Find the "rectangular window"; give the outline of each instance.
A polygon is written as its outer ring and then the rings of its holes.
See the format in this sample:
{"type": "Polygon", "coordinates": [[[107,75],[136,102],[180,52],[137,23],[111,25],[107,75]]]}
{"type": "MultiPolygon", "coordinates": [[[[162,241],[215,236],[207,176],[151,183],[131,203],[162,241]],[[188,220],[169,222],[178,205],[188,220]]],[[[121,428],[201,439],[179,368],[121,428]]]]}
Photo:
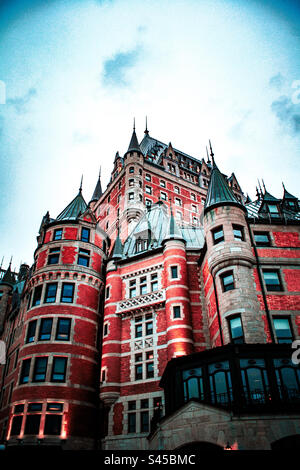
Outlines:
{"type": "Polygon", "coordinates": [[[142,277],[140,280],[140,295],[144,295],[147,294],[147,281],[146,277],[142,277]]]}
{"type": "Polygon", "coordinates": [[[181,318],[181,307],[179,306],[174,306],[173,309],[173,316],[174,320],[176,318],[181,318]]]}
{"type": "Polygon", "coordinates": [[[39,414],[34,414],[32,415],[27,415],[26,420],[24,435],[38,435],[39,433],[40,423],[41,415],[39,414]]]}
{"type": "Polygon", "coordinates": [[[156,292],[158,289],[158,284],[157,273],[153,273],[155,274],[151,274],[151,292],[156,292]]]}
{"type": "Polygon", "coordinates": [[[129,298],[133,298],[136,297],[137,292],[136,291],[136,280],[131,280],[129,284],[129,298]]]}
{"type": "Polygon", "coordinates": [[[61,298],[61,302],[70,303],[74,302],[73,301],[74,289],[74,284],[70,283],[63,283],[62,288],[61,298]]]}
{"type": "Polygon", "coordinates": [[[108,299],[110,295],[110,287],[108,287],[110,286],[106,287],[105,296],[106,299],[108,299]]]}
{"type": "Polygon", "coordinates": [[[175,205],[180,206],[182,205],[182,203],[181,199],[177,198],[175,198],[175,205]]]}
{"type": "Polygon", "coordinates": [[[166,184],[164,180],[160,180],[160,186],[164,188],[166,187],[166,184]]]}
{"type": "Polygon", "coordinates": [[[254,232],[254,240],[257,247],[266,247],[271,246],[271,244],[270,237],[268,232],[254,232]]]}
{"type": "Polygon", "coordinates": [[[46,286],[46,290],[44,299],[44,303],[52,303],[56,301],[57,283],[48,283],[46,286]]]}
{"type": "Polygon", "coordinates": [[[62,412],[63,410],[63,404],[61,403],[47,403],[47,406],[46,411],[49,412],[62,412]]]}
{"type": "Polygon", "coordinates": [[[160,198],[165,201],[167,200],[167,194],[163,192],[160,192],[160,198]]]}
{"type": "Polygon", "coordinates": [[[32,306],[35,306],[40,305],[41,301],[42,289],[42,285],[38,286],[37,286],[34,291],[33,301],[32,306]]]}
{"type": "Polygon", "coordinates": [[[12,436],[16,436],[20,434],[21,430],[23,416],[21,415],[17,416],[14,416],[12,422],[11,432],[10,435],[12,436]]]}
{"type": "Polygon", "coordinates": [[[279,217],[279,210],[277,205],[269,204],[268,205],[269,212],[272,218],[273,217],[279,217]]]}
{"type": "Polygon", "coordinates": [[[107,336],[108,334],[108,323],[105,323],[104,325],[103,332],[103,336],[107,336]]]}
{"type": "Polygon", "coordinates": [[[29,343],[34,342],[36,330],[37,320],[34,320],[30,322],[29,323],[27,332],[26,343],[29,343]]]}
{"type": "Polygon", "coordinates": [[[136,414],[134,413],[129,413],[128,416],[128,433],[135,433],[136,431],[136,414]]]}
{"type": "Polygon", "coordinates": [[[22,362],[22,366],[20,378],[20,384],[23,384],[28,383],[29,379],[29,375],[31,362],[31,359],[27,359],[22,362]]]}
{"type": "Polygon", "coordinates": [[[90,229],[83,227],[81,233],[81,241],[85,242],[89,242],[90,236],[90,229]]]}
{"type": "Polygon", "coordinates": [[[32,382],[44,382],[46,378],[47,365],[48,361],[48,357],[39,357],[35,359],[35,362],[33,376],[32,382]]]}
{"type": "Polygon", "coordinates": [[[46,414],[45,423],[44,434],[47,435],[60,435],[61,431],[62,415],[48,414],[46,414]]]}
{"type": "Polygon", "coordinates": [[[146,206],[150,207],[152,205],[152,201],[148,199],[146,199],[145,202],[146,206]]]}
{"type": "Polygon", "coordinates": [[[132,191],[130,194],[129,192],[128,199],[130,200],[134,200],[134,194],[132,191]]]}
{"type": "Polygon", "coordinates": [[[30,403],[29,402],[27,411],[30,412],[35,412],[42,411],[42,403],[30,403]]]}
{"type": "Polygon", "coordinates": [[[215,245],[219,243],[224,241],[224,237],[223,226],[219,226],[221,227],[218,227],[213,230],[212,231],[213,242],[214,244],[215,245]]]}
{"type": "Polygon", "coordinates": [[[224,273],[219,277],[221,277],[223,292],[226,292],[230,290],[234,289],[234,282],[233,273],[232,271],[224,273]]]}
{"type": "Polygon", "coordinates": [[[145,188],[145,192],[148,194],[152,194],[152,188],[150,186],[146,186],[145,188]]]}
{"type": "Polygon", "coordinates": [[[143,411],[140,413],[141,423],[141,432],[149,432],[149,411],[143,411]]]}
{"type": "Polygon", "coordinates": [[[130,167],[129,169],[129,173],[132,173],[130,174],[134,173],[134,167],[130,167]]]}
{"type": "Polygon", "coordinates": [[[135,380],[141,380],[143,377],[143,364],[136,364],[135,367],[135,380]]]}
{"type": "Polygon", "coordinates": [[[89,266],[90,252],[89,250],[84,250],[86,249],[79,248],[79,251],[77,264],[80,265],[87,267],[89,266]]]}
{"type": "Polygon", "coordinates": [[[146,174],[145,176],[145,180],[147,181],[151,181],[151,175],[150,174],[146,174]]]}
{"type": "Polygon", "coordinates": [[[171,266],[171,278],[173,279],[177,279],[178,277],[178,266],[171,266]]]}
{"type": "Polygon", "coordinates": [[[142,324],[137,324],[139,325],[135,325],[135,337],[138,338],[143,336],[143,331],[142,324]]]}
{"type": "Polygon", "coordinates": [[[179,187],[175,186],[174,188],[174,192],[178,194],[180,194],[180,190],[179,187]]]}
{"type": "Polygon", "coordinates": [[[229,326],[231,338],[231,341],[236,344],[244,343],[244,336],[242,324],[240,316],[237,316],[229,318],[229,326]]]}
{"type": "Polygon", "coordinates": [[[289,318],[285,317],[287,318],[274,318],[273,321],[277,339],[278,344],[279,343],[292,343],[293,339],[293,335],[292,332],[289,318]]]}
{"type": "Polygon", "coordinates": [[[267,270],[263,270],[263,275],[266,286],[267,291],[281,291],[283,290],[280,279],[278,271],[267,270]]]}
{"type": "Polygon", "coordinates": [[[153,378],[154,376],[154,363],[152,362],[147,362],[146,365],[146,376],[147,380],[149,378],[153,378]]]}
{"type": "Polygon", "coordinates": [[[60,247],[56,247],[54,248],[50,248],[49,252],[48,261],[48,265],[57,264],[58,264],[59,260],[60,251],[60,247]]]}
{"type": "Polygon", "coordinates": [[[44,318],[46,319],[42,319],[41,322],[39,332],[39,341],[48,340],[50,340],[51,336],[52,326],[52,322],[53,322],[52,318],[44,318]]]}
{"type": "Polygon", "coordinates": [[[237,225],[233,225],[233,227],[234,239],[237,240],[244,241],[244,228],[241,226],[237,225]]]}
{"type": "Polygon", "coordinates": [[[71,339],[70,338],[71,318],[59,318],[57,324],[56,335],[55,339],[58,340],[64,341],[68,341],[71,339]]]}
{"type": "Polygon", "coordinates": [[[54,235],[53,239],[54,241],[57,240],[61,240],[62,238],[62,229],[57,229],[54,231],[54,235]]]}
{"type": "Polygon", "coordinates": [[[193,204],[192,203],[191,209],[193,212],[197,212],[197,206],[193,204]]]}
{"type": "Polygon", "coordinates": [[[22,413],[24,410],[24,404],[17,404],[19,405],[15,405],[14,409],[14,413],[16,414],[18,413],[22,413]]]}
{"type": "Polygon", "coordinates": [[[67,358],[63,357],[54,357],[53,362],[51,378],[52,383],[53,382],[65,382],[66,376],[67,358]]]}

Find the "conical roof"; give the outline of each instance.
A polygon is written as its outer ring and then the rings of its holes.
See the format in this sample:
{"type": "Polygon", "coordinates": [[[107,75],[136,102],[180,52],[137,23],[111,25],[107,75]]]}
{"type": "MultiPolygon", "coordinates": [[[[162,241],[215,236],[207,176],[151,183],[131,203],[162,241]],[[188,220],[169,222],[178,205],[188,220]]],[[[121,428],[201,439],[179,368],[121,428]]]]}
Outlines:
{"type": "Polygon", "coordinates": [[[136,134],[135,129],[134,127],[133,131],[129,146],[127,152],[135,151],[140,152],[142,152],[141,151],[136,134]]]}
{"type": "Polygon", "coordinates": [[[227,183],[224,177],[213,160],[213,167],[207,194],[204,211],[206,212],[214,207],[222,205],[237,205],[245,210],[244,206],[237,200],[233,192],[227,183]]]}
{"type": "Polygon", "coordinates": [[[121,259],[123,255],[123,246],[120,237],[119,230],[119,226],[118,228],[117,235],[114,246],[112,254],[112,259],[121,259]]]}
{"type": "Polygon", "coordinates": [[[102,192],[101,180],[100,173],[98,179],[92,198],[90,202],[97,201],[98,201],[100,197],[101,197],[103,193],[102,192]]]}
{"type": "Polygon", "coordinates": [[[7,284],[11,286],[13,286],[16,282],[14,274],[11,271],[11,263],[10,263],[8,268],[4,274],[0,282],[2,284],[7,284]]]}
{"type": "Polygon", "coordinates": [[[179,239],[183,240],[183,237],[174,217],[172,207],[172,205],[170,211],[171,211],[168,228],[168,230],[164,239],[164,241],[170,240],[173,239],[179,239]]]}
{"type": "Polygon", "coordinates": [[[76,220],[80,214],[84,213],[87,208],[87,205],[82,195],[81,189],[80,189],[78,194],[61,213],[57,216],[56,220],[76,220]]]}

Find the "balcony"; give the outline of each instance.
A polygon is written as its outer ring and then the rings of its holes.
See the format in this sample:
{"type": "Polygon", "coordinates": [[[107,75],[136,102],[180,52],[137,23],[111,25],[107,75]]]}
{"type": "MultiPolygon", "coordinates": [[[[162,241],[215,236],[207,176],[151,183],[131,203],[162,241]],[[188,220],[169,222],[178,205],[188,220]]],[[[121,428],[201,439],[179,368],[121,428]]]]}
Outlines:
{"type": "Polygon", "coordinates": [[[119,302],[117,306],[116,312],[119,314],[127,314],[133,310],[142,311],[148,309],[153,306],[163,305],[165,301],[165,293],[164,289],[159,291],[153,292],[135,297],[130,299],[126,299],[119,302]]]}

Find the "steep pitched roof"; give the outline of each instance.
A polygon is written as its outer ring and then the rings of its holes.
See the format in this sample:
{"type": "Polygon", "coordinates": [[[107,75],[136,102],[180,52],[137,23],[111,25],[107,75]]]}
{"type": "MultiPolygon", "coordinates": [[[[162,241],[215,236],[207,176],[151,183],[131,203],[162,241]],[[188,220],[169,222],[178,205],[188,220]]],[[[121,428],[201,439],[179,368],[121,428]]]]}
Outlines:
{"type": "Polygon", "coordinates": [[[134,151],[141,152],[141,150],[136,134],[135,129],[134,127],[133,131],[129,145],[127,152],[134,151]]]}
{"type": "Polygon", "coordinates": [[[15,285],[16,282],[15,277],[11,270],[11,263],[10,263],[8,268],[4,274],[0,282],[2,284],[7,284],[11,286],[15,285]]]}
{"type": "Polygon", "coordinates": [[[103,192],[102,193],[101,179],[100,172],[99,175],[98,179],[92,198],[90,202],[97,201],[98,201],[101,196],[102,196],[103,192]]]}
{"type": "Polygon", "coordinates": [[[124,243],[123,253],[122,258],[125,259],[130,257],[136,255],[136,242],[141,234],[148,236],[150,230],[151,240],[150,245],[146,251],[163,246],[163,242],[167,239],[170,234],[175,238],[185,239],[187,248],[194,248],[201,249],[204,245],[204,232],[202,227],[190,227],[192,226],[179,227],[174,225],[169,215],[167,207],[161,200],[150,207],[141,218],[124,243]]]}
{"type": "Polygon", "coordinates": [[[213,167],[207,194],[204,211],[206,212],[211,209],[218,206],[225,204],[236,205],[244,209],[244,207],[236,198],[233,192],[227,183],[224,177],[213,160],[213,167]]]}
{"type": "Polygon", "coordinates": [[[119,230],[119,226],[118,228],[117,235],[112,253],[112,259],[121,259],[123,254],[123,246],[120,237],[119,230]]]}
{"type": "Polygon", "coordinates": [[[80,189],[78,194],[77,195],[68,205],[57,217],[56,220],[76,220],[80,214],[81,214],[87,209],[87,205],[82,195],[81,189],[80,189]]]}

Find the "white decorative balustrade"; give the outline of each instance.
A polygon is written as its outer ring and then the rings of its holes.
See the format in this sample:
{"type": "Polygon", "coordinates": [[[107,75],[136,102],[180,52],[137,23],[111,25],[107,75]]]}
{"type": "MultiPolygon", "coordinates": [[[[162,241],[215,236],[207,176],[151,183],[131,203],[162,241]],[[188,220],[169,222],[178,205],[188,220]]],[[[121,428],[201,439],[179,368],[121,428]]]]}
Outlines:
{"type": "Polygon", "coordinates": [[[143,309],[154,304],[160,303],[165,301],[165,293],[164,289],[159,291],[153,292],[136,297],[130,299],[126,299],[121,301],[117,304],[117,308],[116,313],[122,313],[130,310],[137,309],[143,309]]]}

